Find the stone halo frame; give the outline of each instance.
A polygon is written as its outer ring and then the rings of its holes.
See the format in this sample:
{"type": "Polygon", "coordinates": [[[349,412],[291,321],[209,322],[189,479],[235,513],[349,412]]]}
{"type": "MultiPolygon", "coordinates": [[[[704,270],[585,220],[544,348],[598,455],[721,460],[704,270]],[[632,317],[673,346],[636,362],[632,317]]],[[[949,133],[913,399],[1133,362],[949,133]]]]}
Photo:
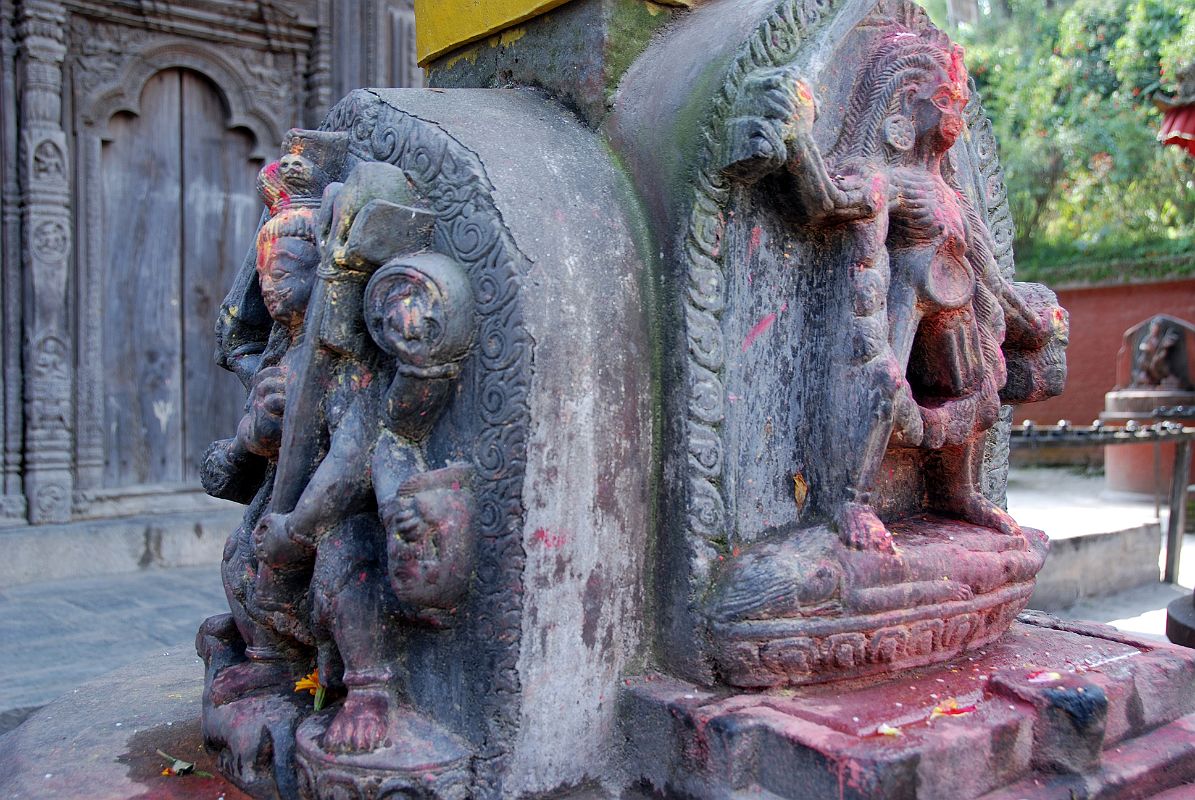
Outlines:
{"type": "Polygon", "coordinates": [[[350,154],[362,161],[383,161],[401,167],[436,218],[435,249],[466,267],[477,302],[478,328],[473,354],[461,377],[467,393],[476,397],[482,425],[471,456],[476,472],[478,554],[469,613],[461,619],[489,683],[479,688],[479,718],[483,720],[484,739],[474,763],[475,797],[500,798],[505,767],[518,729],[520,681],[517,670],[522,622],[520,583],[526,556],[521,539],[525,511],[522,496],[530,422],[528,398],[534,344],[524,326],[519,284],[530,264],[505,227],[492,195],[493,189],[478,156],[438,126],[398,110],[369,90],[356,90],[334,107],[320,129],[350,133],[350,154]]]}
{"type": "MultiPolygon", "coordinates": [[[[726,535],[728,526],[727,499],[723,493],[723,457],[720,432],[726,399],[724,372],[728,344],[720,321],[726,300],[727,277],[721,242],[727,226],[725,213],[737,185],[719,170],[716,149],[736,98],[748,77],[757,70],[775,68],[791,62],[819,27],[847,4],[844,0],[783,0],[740,48],[729,69],[703,129],[703,146],[683,246],[685,285],[683,321],[688,352],[685,361],[688,419],[683,438],[687,461],[686,495],[683,502],[685,540],[709,562],[717,557],[714,540],[726,535]]],[[[1003,275],[1011,280],[1013,272],[1013,224],[993,130],[974,90],[965,111],[969,133],[952,152],[972,159],[981,185],[966,187],[992,232],[996,260],[1003,275]]],[[[982,483],[986,496],[1003,505],[1012,411],[1007,406],[986,441],[982,483]]],[[[916,31],[934,27],[923,9],[905,0],[878,0],[870,14],[888,16],[916,31]]]]}

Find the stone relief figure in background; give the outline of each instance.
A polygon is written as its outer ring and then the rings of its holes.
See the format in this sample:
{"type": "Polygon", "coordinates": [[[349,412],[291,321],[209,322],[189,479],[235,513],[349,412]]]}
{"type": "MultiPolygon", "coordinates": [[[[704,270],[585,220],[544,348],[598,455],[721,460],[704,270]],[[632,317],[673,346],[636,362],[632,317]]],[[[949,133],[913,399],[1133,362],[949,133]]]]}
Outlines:
{"type": "Polygon", "coordinates": [[[1140,339],[1133,357],[1131,388],[1157,388],[1179,390],[1191,390],[1191,385],[1188,370],[1185,344],[1186,332],[1181,326],[1164,317],[1158,317],[1150,321],[1147,333],[1140,339]]]}
{"type": "Polygon", "coordinates": [[[982,494],[977,481],[985,434],[997,420],[1007,376],[1002,346],[1008,333],[1022,351],[1044,351],[1064,326],[1061,309],[1001,277],[993,257],[989,231],[953,178],[948,152],[965,128],[963,112],[970,96],[961,48],[936,31],[919,34],[894,25],[881,35],[855,84],[837,144],[823,157],[812,135],[816,100],[794,72],[782,68],[756,78],[755,90],[782,120],[783,142],[766,142],[765,157],[737,155],[734,169],[741,173],[786,152],[787,189],[800,220],[815,227],[842,226],[851,255],[852,318],[849,381],[866,401],[861,409],[845,403],[834,423],[851,445],[840,453],[849,466],[832,516],[845,543],[854,548],[893,552],[892,537],[871,506],[871,494],[889,447],[919,448],[932,510],[1010,535],[1021,535],[1016,521],[982,494]]]}

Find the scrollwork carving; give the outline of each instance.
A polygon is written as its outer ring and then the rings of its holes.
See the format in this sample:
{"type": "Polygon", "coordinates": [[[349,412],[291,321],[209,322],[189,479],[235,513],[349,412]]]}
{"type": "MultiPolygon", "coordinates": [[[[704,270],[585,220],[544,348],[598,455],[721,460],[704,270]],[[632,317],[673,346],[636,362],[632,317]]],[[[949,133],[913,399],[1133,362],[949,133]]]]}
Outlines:
{"type": "Polygon", "coordinates": [[[354,92],[331,111],[323,128],[349,132],[354,154],[363,159],[385,161],[403,168],[437,216],[436,247],[466,266],[473,281],[479,309],[478,350],[480,366],[474,379],[485,424],[473,452],[477,471],[478,537],[475,627],[493,683],[480,696],[488,731],[486,749],[493,756],[479,761],[477,797],[498,797],[505,756],[517,728],[518,658],[520,603],[517,588],[524,558],[519,537],[523,515],[521,488],[526,457],[528,372],[533,344],[523,325],[518,299],[519,275],[526,264],[492,201],[489,181],[478,157],[440,128],[395,109],[369,91],[354,92]]]}

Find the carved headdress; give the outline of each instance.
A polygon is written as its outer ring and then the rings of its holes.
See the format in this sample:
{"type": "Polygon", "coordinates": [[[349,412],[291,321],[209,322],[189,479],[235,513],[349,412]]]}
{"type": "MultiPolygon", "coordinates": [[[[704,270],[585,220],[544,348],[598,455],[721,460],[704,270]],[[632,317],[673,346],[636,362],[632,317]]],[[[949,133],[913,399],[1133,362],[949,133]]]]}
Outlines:
{"type": "Polygon", "coordinates": [[[316,211],[320,204],[324,190],[340,172],[347,154],[347,139],[343,135],[312,131],[290,130],[284,139],[281,158],[263,168],[258,174],[257,191],[269,210],[269,216],[259,232],[258,244],[281,237],[301,238],[317,244],[316,211]]]}
{"type": "Polygon", "coordinates": [[[842,133],[829,156],[830,160],[837,161],[853,158],[871,158],[882,152],[883,145],[896,133],[889,129],[893,122],[903,117],[905,90],[916,84],[941,80],[943,76],[964,92],[967,80],[962,47],[952,42],[941,32],[933,28],[917,33],[902,25],[886,25],[881,30],[865,67],[854,85],[848,110],[842,126],[842,133]]]}

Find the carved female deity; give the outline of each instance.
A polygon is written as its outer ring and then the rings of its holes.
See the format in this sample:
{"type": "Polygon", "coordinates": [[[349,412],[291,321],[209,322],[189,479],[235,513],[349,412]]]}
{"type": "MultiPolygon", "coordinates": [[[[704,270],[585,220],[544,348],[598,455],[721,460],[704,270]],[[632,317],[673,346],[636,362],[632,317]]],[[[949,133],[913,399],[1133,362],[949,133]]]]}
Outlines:
{"type": "Polygon", "coordinates": [[[328,753],[369,751],[392,743],[401,713],[396,686],[402,649],[397,641],[403,620],[435,625],[459,602],[470,576],[471,510],[468,468],[429,469],[422,447],[456,380],[474,336],[474,296],[467,276],[452,259],[432,253],[396,259],[373,275],[365,292],[365,320],[371,338],[384,353],[394,358],[393,377],[388,386],[363,388],[333,433],[329,451],[315,471],[291,513],[265,515],[256,535],[259,560],[278,571],[292,561],[309,562],[314,551],[313,624],[319,649],[320,675],[331,677],[342,670],[347,697],[323,737],[322,747],[328,753]]]}
{"type": "Polygon", "coordinates": [[[976,484],[984,434],[997,420],[1007,371],[1002,347],[1007,335],[1022,350],[1042,350],[1060,331],[1062,313],[1003,279],[994,261],[989,231],[952,176],[947,154],[965,128],[963,110],[970,96],[961,49],[935,30],[919,34],[894,24],[884,29],[853,89],[841,133],[829,156],[822,155],[812,135],[815,107],[813,95],[790,68],[761,74],[747,97],[781,125],[732,126],[728,171],[747,177],[785,156],[781,192],[804,223],[841,232],[850,256],[851,305],[848,382],[857,403],[843,403],[832,425],[843,432],[844,479],[828,511],[845,543],[854,548],[893,552],[892,537],[871,506],[871,494],[889,447],[920,449],[929,508],[1012,536],[1021,532],[1013,518],[983,496],[976,484]]]}
{"type": "Polygon", "coordinates": [[[298,355],[298,343],[319,260],[317,213],[324,187],[332,180],[306,149],[321,150],[338,143],[326,134],[307,132],[301,136],[292,131],[283,147],[284,156],[260,170],[257,189],[270,214],[259,230],[256,245],[256,275],[264,305],[274,323],[274,330],[249,383],[249,397],[235,437],[214,443],[205,456],[202,475],[208,494],[249,503],[242,525],[229,538],[222,566],[223,582],[238,631],[246,644],[247,661],[222,671],[213,683],[213,701],[221,704],[256,688],[286,683],[295,669],[296,651],[311,638],[302,625],[277,625],[254,595],[253,587],[258,569],[251,536],[272,490],[274,465],[278,458],[284,410],[286,380],[298,355]]]}

